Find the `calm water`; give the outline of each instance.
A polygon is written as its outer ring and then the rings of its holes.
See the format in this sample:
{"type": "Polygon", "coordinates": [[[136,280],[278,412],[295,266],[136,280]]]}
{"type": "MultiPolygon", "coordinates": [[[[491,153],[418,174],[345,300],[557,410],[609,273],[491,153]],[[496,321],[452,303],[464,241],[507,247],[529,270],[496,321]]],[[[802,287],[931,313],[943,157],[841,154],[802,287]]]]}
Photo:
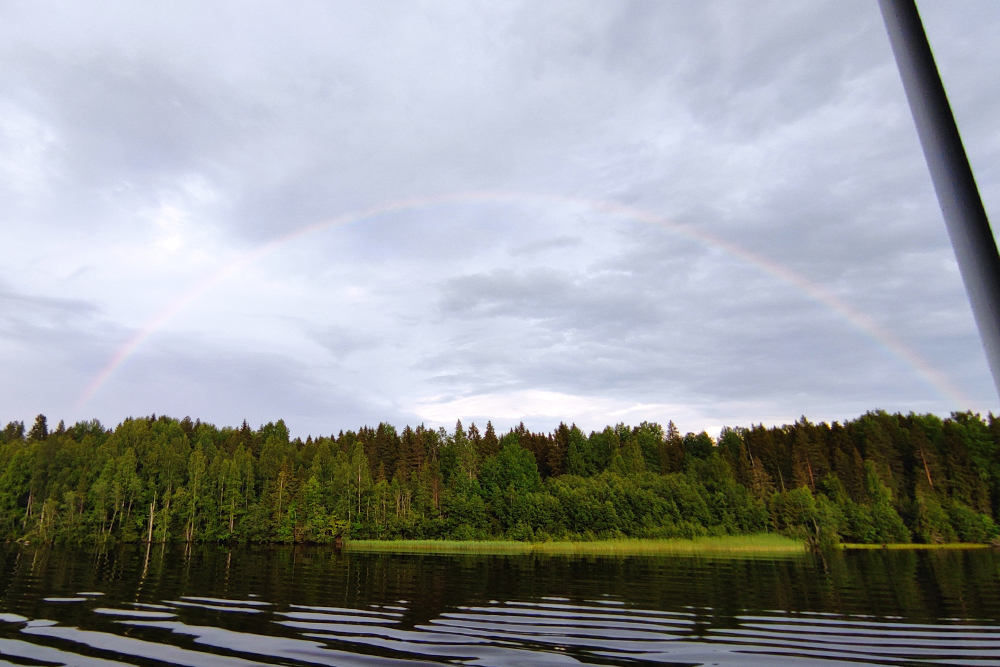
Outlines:
{"type": "Polygon", "coordinates": [[[488,666],[655,663],[740,665],[829,664],[1000,664],[1000,555],[990,550],[959,552],[861,552],[778,558],[431,556],[336,553],[327,548],[249,548],[130,546],[104,551],[26,546],[0,546],[0,665],[66,665],[72,667],[109,667],[114,663],[200,667],[249,667],[253,665],[407,665],[451,663],[488,666]]]}

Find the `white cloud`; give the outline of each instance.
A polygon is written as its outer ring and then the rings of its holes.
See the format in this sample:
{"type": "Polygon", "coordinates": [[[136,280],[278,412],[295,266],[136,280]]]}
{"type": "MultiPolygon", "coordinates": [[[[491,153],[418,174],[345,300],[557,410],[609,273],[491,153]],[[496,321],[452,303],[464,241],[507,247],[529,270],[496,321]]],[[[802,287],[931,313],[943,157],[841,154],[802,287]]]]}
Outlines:
{"type": "Polygon", "coordinates": [[[549,430],[559,422],[574,423],[586,431],[599,430],[619,422],[637,424],[643,421],[665,423],[672,421],[684,432],[698,432],[705,430],[715,438],[723,426],[734,426],[738,422],[719,419],[724,414],[745,424],[754,423],[781,424],[798,419],[794,414],[775,415],[768,412],[769,406],[762,402],[746,401],[721,405],[701,405],[689,403],[635,403],[607,397],[576,395],[544,390],[524,390],[505,393],[495,393],[456,397],[437,396],[425,398],[408,407],[409,411],[431,424],[451,427],[460,418],[464,423],[493,421],[495,426],[505,428],[524,421],[528,426],[549,430]]]}
{"type": "Polygon", "coordinates": [[[9,102],[0,106],[0,187],[8,189],[14,194],[25,198],[34,199],[48,192],[57,169],[55,154],[59,144],[55,130],[31,114],[9,102]]]}

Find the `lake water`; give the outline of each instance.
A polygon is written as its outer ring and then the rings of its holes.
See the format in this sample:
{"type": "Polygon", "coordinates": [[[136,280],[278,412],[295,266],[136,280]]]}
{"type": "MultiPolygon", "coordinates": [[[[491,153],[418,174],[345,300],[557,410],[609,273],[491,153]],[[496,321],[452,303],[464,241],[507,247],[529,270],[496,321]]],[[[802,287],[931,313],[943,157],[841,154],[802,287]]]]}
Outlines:
{"type": "Polygon", "coordinates": [[[252,665],[343,666],[462,664],[490,666],[654,663],[727,665],[844,664],[1000,664],[1000,555],[992,550],[936,552],[875,551],[774,558],[498,556],[422,556],[337,552],[321,547],[229,548],[214,546],[123,546],[104,551],[8,545],[0,550],[0,665],[110,667],[114,663],[200,667],[248,667],[252,665]]]}

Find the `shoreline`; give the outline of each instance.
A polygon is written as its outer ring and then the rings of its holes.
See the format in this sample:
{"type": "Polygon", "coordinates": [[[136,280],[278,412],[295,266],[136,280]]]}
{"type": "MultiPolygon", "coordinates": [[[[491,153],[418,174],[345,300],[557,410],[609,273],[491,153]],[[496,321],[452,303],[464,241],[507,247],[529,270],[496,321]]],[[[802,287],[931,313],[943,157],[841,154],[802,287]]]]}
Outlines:
{"type": "MultiPolygon", "coordinates": [[[[118,546],[136,545],[159,546],[178,545],[264,547],[332,547],[349,551],[409,554],[443,554],[518,555],[540,554],[563,555],[755,555],[794,555],[815,551],[815,545],[775,533],[762,533],[751,535],[721,536],[686,538],[627,538],[585,541],[557,541],[532,542],[509,540],[450,540],[444,539],[346,540],[339,544],[327,542],[232,542],[198,541],[189,544],[179,540],[151,543],[144,540],[129,541],[111,540],[111,544],[118,546]]],[[[960,542],[931,544],[912,543],[839,543],[823,548],[818,551],[868,551],[885,550],[908,551],[942,551],[1000,549],[1000,543],[980,543],[960,542]]],[[[4,545],[56,547],[75,546],[108,546],[108,542],[58,542],[19,539],[3,541],[4,545]]]]}
{"type": "MultiPolygon", "coordinates": [[[[657,539],[624,538],[611,540],[530,542],[502,540],[346,540],[342,548],[349,551],[409,554],[421,554],[542,555],[622,556],[643,555],[787,555],[805,554],[810,550],[806,542],[771,533],[758,535],[657,539]]],[[[983,543],[946,543],[942,544],[900,543],[874,544],[840,543],[834,549],[850,551],[891,550],[974,550],[995,548],[995,545],[983,543]]]]}
{"type": "Polygon", "coordinates": [[[776,555],[803,554],[808,551],[805,542],[773,534],[745,536],[702,537],[690,539],[626,539],[571,542],[567,541],[537,542],[501,541],[407,540],[351,540],[344,543],[344,550],[416,554],[490,554],[612,555],[776,555]]]}
{"type": "Polygon", "coordinates": [[[994,545],[986,543],[944,543],[938,544],[916,543],[861,544],[855,543],[840,543],[837,548],[847,550],[951,550],[980,549],[994,548],[994,545]]]}

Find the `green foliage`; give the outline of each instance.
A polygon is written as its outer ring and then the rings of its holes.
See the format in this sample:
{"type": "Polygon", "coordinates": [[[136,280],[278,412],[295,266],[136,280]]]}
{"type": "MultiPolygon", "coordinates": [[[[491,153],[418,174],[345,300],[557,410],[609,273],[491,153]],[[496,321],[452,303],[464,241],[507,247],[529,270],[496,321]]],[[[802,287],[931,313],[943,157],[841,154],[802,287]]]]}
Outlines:
{"type": "Polygon", "coordinates": [[[917,487],[914,506],[915,511],[913,531],[920,542],[928,544],[938,544],[958,541],[958,536],[951,523],[951,519],[938,498],[925,487],[917,487]]]}
{"type": "Polygon", "coordinates": [[[509,439],[505,438],[502,442],[502,448],[498,454],[484,462],[479,477],[480,486],[486,489],[494,489],[505,492],[512,490],[521,493],[540,490],[541,480],[535,459],[532,454],[519,445],[517,439],[509,439]]]}
{"type": "Polygon", "coordinates": [[[697,435],[690,433],[684,437],[683,444],[686,465],[695,460],[705,459],[711,454],[715,447],[710,437],[707,433],[703,432],[697,435]]]}
{"type": "Polygon", "coordinates": [[[551,433],[532,433],[522,424],[499,436],[489,422],[485,430],[458,422],[452,432],[424,427],[398,429],[388,424],[301,441],[280,421],[259,427],[221,428],[195,420],[160,417],[128,419],[110,431],[94,420],[51,429],[42,414],[27,431],[23,422],[10,422],[0,433],[0,539],[85,542],[154,540],[286,542],[329,542],[339,539],[504,539],[534,542],[607,539],[684,538],[778,532],[822,546],[842,542],[866,543],[996,541],[1000,532],[993,518],[1000,502],[1000,421],[960,412],[944,420],[932,415],[896,415],[875,411],[845,424],[812,424],[805,418],[781,427],[725,428],[716,443],[707,433],[681,435],[674,426],[644,422],[635,428],[621,423],[587,435],[574,425],[561,424],[551,433]]]}
{"type": "Polygon", "coordinates": [[[775,527],[786,534],[804,539],[819,546],[829,546],[838,543],[839,530],[843,519],[838,507],[824,495],[814,496],[807,486],[803,486],[793,490],[776,493],[771,499],[771,511],[775,527]]]}
{"type": "Polygon", "coordinates": [[[977,513],[972,509],[957,502],[953,502],[946,505],[947,513],[952,525],[960,540],[964,542],[985,542],[995,540],[998,535],[998,528],[992,519],[988,516],[977,513]]]}

